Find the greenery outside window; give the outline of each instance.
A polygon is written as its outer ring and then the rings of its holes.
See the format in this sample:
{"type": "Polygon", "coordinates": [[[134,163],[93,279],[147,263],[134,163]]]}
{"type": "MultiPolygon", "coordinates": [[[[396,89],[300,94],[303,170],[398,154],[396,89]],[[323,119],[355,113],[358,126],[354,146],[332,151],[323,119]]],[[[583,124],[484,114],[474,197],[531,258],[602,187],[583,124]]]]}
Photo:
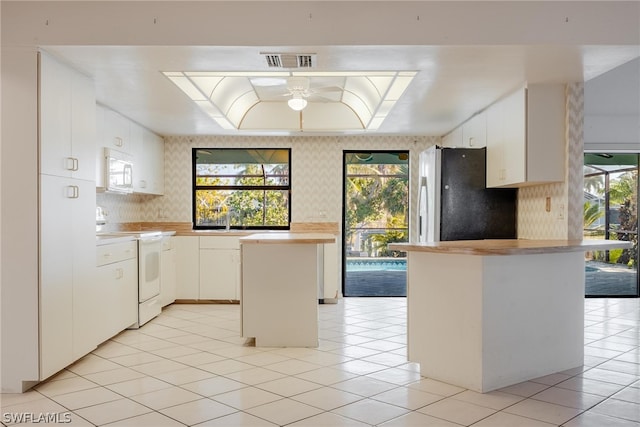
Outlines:
{"type": "Polygon", "coordinates": [[[290,221],[290,149],[238,149],[216,148],[194,148],[192,153],[193,157],[193,223],[195,229],[289,229],[290,221]]]}

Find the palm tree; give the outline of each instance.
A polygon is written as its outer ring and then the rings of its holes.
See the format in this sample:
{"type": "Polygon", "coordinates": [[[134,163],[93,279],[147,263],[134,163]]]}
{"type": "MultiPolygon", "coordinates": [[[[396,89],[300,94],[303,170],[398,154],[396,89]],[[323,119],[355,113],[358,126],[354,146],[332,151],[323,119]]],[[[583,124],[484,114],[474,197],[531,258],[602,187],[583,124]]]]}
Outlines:
{"type": "Polygon", "coordinates": [[[583,209],[583,218],[584,226],[583,224],[584,229],[588,229],[595,222],[604,215],[604,210],[600,209],[599,204],[590,202],[591,201],[585,201],[583,209]]]}

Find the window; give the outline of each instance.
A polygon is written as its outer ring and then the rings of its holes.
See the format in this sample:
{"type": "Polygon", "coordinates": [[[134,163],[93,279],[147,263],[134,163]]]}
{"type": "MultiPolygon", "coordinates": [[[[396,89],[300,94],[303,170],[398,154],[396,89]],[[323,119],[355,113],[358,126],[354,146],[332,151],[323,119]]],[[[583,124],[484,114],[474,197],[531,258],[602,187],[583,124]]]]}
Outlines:
{"type": "Polygon", "coordinates": [[[290,222],[290,149],[247,149],[195,148],[193,152],[193,223],[195,229],[288,229],[290,222]]]}

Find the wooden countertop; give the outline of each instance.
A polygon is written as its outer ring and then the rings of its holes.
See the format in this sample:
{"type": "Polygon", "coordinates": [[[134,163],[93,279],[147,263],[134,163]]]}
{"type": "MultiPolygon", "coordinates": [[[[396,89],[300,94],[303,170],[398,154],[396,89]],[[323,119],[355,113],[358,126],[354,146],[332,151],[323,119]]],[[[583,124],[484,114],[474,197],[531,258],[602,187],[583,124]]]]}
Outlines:
{"type": "Polygon", "coordinates": [[[248,230],[232,229],[228,231],[224,229],[200,229],[194,230],[192,222],[139,222],[135,223],[121,223],[109,224],[109,230],[114,231],[170,230],[175,232],[175,236],[247,236],[259,233],[324,233],[331,234],[335,236],[339,235],[339,224],[336,222],[291,222],[290,226],[290,230],[248,230]]]}
{"type": "Polygon", "coordinates": [[[619,248],[632,248],[631,242],[604,240],[584,240],[580,241],[558,240],[543,240],[505,239],[503,240],[480,240],[413,243],[395,243],[389,244],[389,249],[399,251],[408,252],[412,251],[419,252],[473,255],[514,255],[533,254],[579,252],[598,250],[607,250],[619,248]]]}
{"type": "Polygon", "coordinates": [[[332,234],[324,233],[296,233],[284,232],[282,233],[256,233],[239,239],[241,244],[306,244],[335,243],[337,238],[332,234]]]}

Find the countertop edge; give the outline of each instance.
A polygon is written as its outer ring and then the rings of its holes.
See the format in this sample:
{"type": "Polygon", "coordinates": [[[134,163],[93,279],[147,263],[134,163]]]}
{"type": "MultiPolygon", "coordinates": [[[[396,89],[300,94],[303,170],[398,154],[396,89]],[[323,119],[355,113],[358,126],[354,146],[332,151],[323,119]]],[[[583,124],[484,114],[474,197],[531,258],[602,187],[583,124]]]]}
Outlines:
{"type": "Polygon", "coordinates": [[[275,233],[271,234],[263,233],[256,233],[240,238],[239,240],[241,244],[308,244],[313,243],[317,244],[324,243],[336,243],[336,238],[333,234],[323,233],[275,233]]]}
{"type": "Polygon", "coordinates": [[[530,240],[520,239],[516,240],[506,239],[504,240],[481,240],[415,243],[395,243],[389,244],[389,249],[406,252],[418,252],[469,255],[514,255],[581,252],[595,250],[607,250],[619,248],[632,248],[631,242],[604,240],[584,240],[580,241],[562,240],[530,240]]]}

